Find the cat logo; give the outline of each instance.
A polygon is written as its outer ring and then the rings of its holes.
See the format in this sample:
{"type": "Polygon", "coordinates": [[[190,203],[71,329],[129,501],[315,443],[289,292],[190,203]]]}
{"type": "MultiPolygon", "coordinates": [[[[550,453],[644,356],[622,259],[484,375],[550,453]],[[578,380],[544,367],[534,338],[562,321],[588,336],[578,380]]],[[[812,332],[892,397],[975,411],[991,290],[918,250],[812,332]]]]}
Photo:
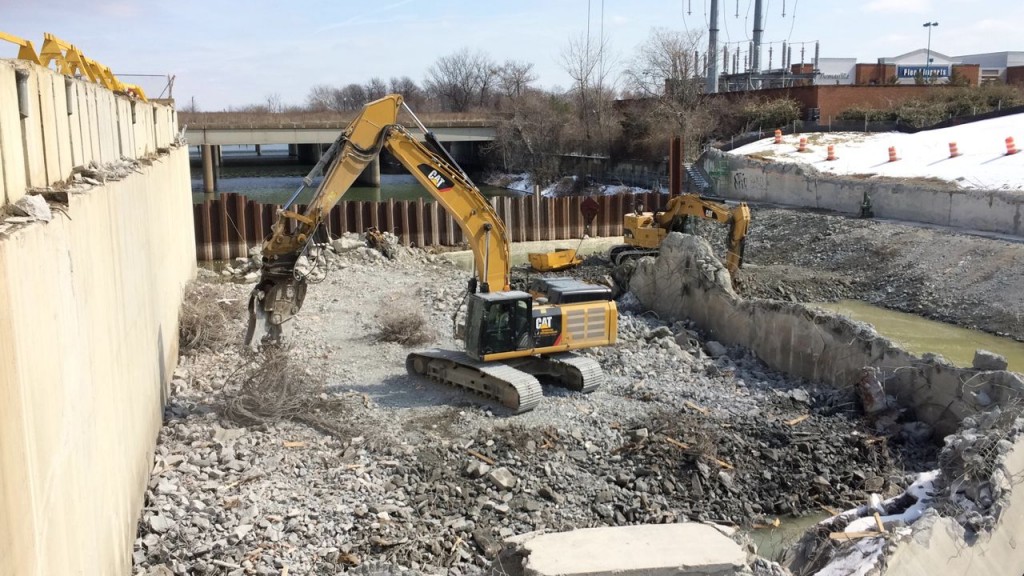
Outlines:
{"type": "Polygon", "coordinates": [[[536,318],[536,328],[538,331],[545,330],[552,330],[552,317],[548,316],[549,317],[540,317],[536,318]]]}
{"type": "Polygon", "coordinates": [[[445,184],[445,180],[443,176],[439,174],[436,170],[432,170],[427,176],[430,181],[434,184],[436,188],[440,189],[445,184]]]}
{"type": "Polygon", "coordinates": [[[448,190],[455,186],[453,182],[435,168],[427,164],[419,164],[418,168],[422,175],[439,191],[443,192],[448,190]]]}
{"type": "Polygon", "coordinates": [[[710,219],[716,219],[715,214],[713,210],[709,208],[704,208],[703,213],[704,211],[704,217],[710,219]]]}

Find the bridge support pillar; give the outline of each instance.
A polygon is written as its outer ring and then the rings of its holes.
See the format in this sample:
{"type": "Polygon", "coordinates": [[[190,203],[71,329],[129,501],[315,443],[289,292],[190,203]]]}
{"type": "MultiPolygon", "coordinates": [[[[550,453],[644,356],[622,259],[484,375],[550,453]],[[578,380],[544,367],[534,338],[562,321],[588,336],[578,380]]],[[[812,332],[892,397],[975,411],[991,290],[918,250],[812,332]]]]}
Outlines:
{"type": "Polygon", "coordinates": [[[378,154],[364,169],[360,175],[356,178],[355,183],[361,185],[378,188],[381,186],[380,157],[378,154]]]}
{"type": "Polygon", "coordinates": [[[255,152],[257,156],[261,156],[261,145],[257,144],[255,146],[255,152]]]}
{"type": "Polygon", "coordinates": [[[296,146],[300,164],[316,164],[321,159],[322,153],[321,144],[300,144],[296,146]]]}
{"type": "Polygon", "coordinates": [[[215,154],[212,145],[201,145],[201,157],[203,172],[204,193],[209,194],[213,194],[216,188],[216,182],[214,168],[214,158],[215,154]]]}
{"type": "Polygon", "coordinates": [[[288,156],[293,158],[298,156],[298,145],[294,144],[288,144],[288,156]]]}

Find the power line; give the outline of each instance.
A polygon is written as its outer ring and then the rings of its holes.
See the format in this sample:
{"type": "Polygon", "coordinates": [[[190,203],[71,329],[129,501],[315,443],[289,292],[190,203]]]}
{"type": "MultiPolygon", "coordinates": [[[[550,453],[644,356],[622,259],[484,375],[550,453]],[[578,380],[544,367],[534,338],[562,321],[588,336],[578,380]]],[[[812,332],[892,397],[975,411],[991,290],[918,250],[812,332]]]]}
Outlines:
{"type": "Polygon", "coordinates": [[[794,3],[792,13],[792,19],[790,31],[787,40],[791,39],[792,33],[795,26],[796,12],[799,0],[794,0],[794,3]]]}

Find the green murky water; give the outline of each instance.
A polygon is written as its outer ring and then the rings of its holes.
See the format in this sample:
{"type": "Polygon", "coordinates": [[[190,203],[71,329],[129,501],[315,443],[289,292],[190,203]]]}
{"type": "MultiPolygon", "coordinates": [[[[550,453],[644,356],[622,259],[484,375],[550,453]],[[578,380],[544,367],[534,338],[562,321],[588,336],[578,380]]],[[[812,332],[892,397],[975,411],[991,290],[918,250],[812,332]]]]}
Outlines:
{"type": "Polygon", "coordinates": [[[838,312],[855,320],[873,325],[878,333],[917,355],[929,352],[939,354],[957,366],[971,367],[975,349],[984,349],[1002,355],[1007,359],[1010,371],[1024,372],[1024,343],[1010,339],[926,319],[915,315],[893,311],[858,301],[846,301],[832,303],[816,303],[818,307],[838,312]]]}

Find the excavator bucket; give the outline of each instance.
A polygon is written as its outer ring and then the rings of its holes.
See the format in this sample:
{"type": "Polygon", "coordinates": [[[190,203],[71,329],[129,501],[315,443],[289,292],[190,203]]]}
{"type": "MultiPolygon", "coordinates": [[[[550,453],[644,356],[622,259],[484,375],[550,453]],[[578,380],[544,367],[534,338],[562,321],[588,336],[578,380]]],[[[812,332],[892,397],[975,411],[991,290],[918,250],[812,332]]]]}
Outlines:
{"type": "Polygon", "coordinates": [[[563,270],[577,266],[582,263],[582,258],[579,257],[576,249],[562,248],[552,252],[540,253],[528,253],[529,263],[534,270],[541,272],[546,272],[563,270]]]}

